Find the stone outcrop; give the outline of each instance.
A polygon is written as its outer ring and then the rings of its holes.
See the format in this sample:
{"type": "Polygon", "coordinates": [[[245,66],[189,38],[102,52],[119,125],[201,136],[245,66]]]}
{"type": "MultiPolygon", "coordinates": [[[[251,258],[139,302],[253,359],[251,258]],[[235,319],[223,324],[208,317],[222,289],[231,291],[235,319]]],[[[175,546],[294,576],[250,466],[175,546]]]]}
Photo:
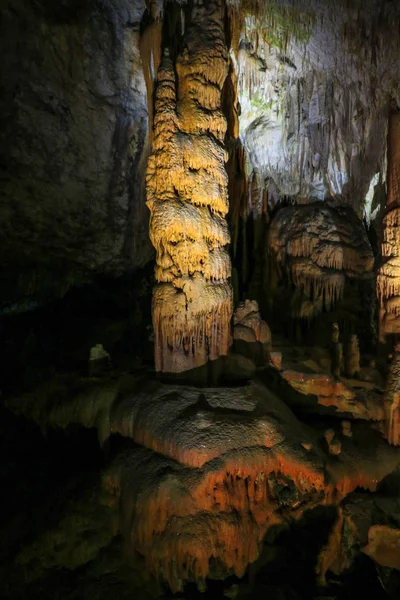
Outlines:
{"type": "Polygon", "coordinates": [[[327,570],[338,576],[352,568],[357,557],[361,551],[374,560],[377,565],[390,569],[400,570],[400,561],[399,544],[400,536],[399,505],[397,497],[384,497],[378,493],[374,496],[368,496],[355,492],[348,497],[339,509],[326,545],[320,552],[316,568],[321,584],[325,586],[327,570]]]}
{"type": "Polygon", "coordinates": [[[166,51],[158,73],[154,123],[154,143],[147,169],[147,204],[151,212],[150,236],[157,253],[156,278],[158,283],[153,296],[153,318],[155,334],[156,371],[179,372],[195,368],[228,353],[231,340],[230,321],[232,314],[232,291],[229,281],[231,270],[230,259],[225,247],[230,240],[225,216],[228,212],[227,177],[224,164],[227,157],[223,145],[226,128],[226,121],[221,109],[222,88],[228,73],[228,50],[225,39],[223,2],[219,0],[208,4],[194,3],[191,16],[191,22],[184,36],[185,49],[177,58],[175,66],[166,51]]]}
{"type": "Polygon", "coordinates": [[[265,534],[275,525],[298,519],[308,510],[320,505],[338,504],[357,487],[374,491],[380,481],[400,464],[399,449],[388,446],[379,433],[355,423],[351,439],[334,430],[329,445],[322,444],[324,429],[305,426],[280,399],[259,382],[238,388],[198,389],[192,387],[164,385],[154,381],[126,377],[121,380],[75,382],[76,394],[68,397],[60,404],[63,382],[10,401],[9,407],[38,421],[42,427],[66,427],[72,423],[97,428],[102,445],[116,434],[133,440],[138,444],[119,453],[104,475],[103,484],[108,504],[114,512],[114,532],[122,534],[130,547],[144,557],[148,571],[167,583],[173,591],[182,590],[186,581],[193,581],[203,590],[207,578],[224,578],[231,574],[241,577],[249,564],[258,558],[265,534]]]}
{"type": "Polygon", "coordinates": [[[270,226],[268,233],[267,247],[283,277],[287,277],[302,295],[301,299],[292,306],[292,317],[310,319],[325,310],[332,310],[336,302],[343,297],[346,280],[357,281],[372,278],[374,258],[363,224],[352,211],[334,209],[321,203],[311,205],[288,207],[278,210],[270,226]]]}
{"type": "MultiPolygon", "coordinates": [[[[299,202],[308,202],[312,199],[324,200],[331,197],[340,205],[351,205],[360,217],[364,211],[369,220],[374,220],[379,212],[378,194],[384,180],[388,98],[392,95],[399,100],[399,40],[396,29],[400,9],[396,3],[358,2],[350,6],[340,1],[339,6],[314,0],[301,0],[292,4],[276,2],[259,3],[258,10],[244,18],[247,27],[237,25],[240,31],[238,49],[238,92],[241,109],[240,122],[240,136],[246,151],[250,178],[254,171],[271,206],[288,196],[299,202]],[[376,176],[371,192],[375,199],[366,201],[366,194],[376,176]],[[384,72],[377,86],[375,74],[384,72]]],[[[262,204],[262,192],[259,197],[262,204]]]]}
{"type": "Polygon", "coordinates": [[[345,360],[345,372],[347,377],[351,378],[358,377],[360,373],[360,354],[357,335],[353,334],[350,338],[349,342],[346,349],[345,360]]]}
{"type": "MultiPolygon", "coordinates": [[[[367,386],[370,388],[365,396],[359,394],[344,381],[339,381],[333,376],[323,373],[307,373],[285,369],[280,372],[281,375],[290,385],[295,390],[304,396],[312,396],[316,397],[318,406],[327,408],[332,406],[338,414],[349,414],[358,419],[369,420],[381,422],[385,417],[385,411],[381,401],[381,397],[372,394],[373,386],[367,386]]],[[[310,400],[304,399],[304,406],[308,403],[312,406],[310,400]]]]}
{"type": "Polygon", "coordinates": [[[0,223],[2,286],[0,298],[0,308],[4,313],[28,310],[64,294],[71,287],[91,279],[98,274],[115,276],[143,265],[151,259],[152,251],[148,238],[148,212],[145,205],[144,182],[144,161],[147,151],[147,106],[145,85],[139,51],[140,24],[146,3],[117,0],[110,2],[80,2],[69,0],[58,5],[40,0],[36,2],[6,0],[0,8],[1,25],[0,46],[3,59],[0,71],[2,126],[0,132],[0,223]]]}
{"type": "Polygon", "coordinates": [[[233,334],[234,339],[238,340],[242,340],[250,343],[255,342],[260,342],[269,346],[271,345],[271,332],[266,322],[262,320],[259,311],[258,303],[255,301],[247,300],[239,304],[234,313],[233,320],[234,327],[233,334]]]}

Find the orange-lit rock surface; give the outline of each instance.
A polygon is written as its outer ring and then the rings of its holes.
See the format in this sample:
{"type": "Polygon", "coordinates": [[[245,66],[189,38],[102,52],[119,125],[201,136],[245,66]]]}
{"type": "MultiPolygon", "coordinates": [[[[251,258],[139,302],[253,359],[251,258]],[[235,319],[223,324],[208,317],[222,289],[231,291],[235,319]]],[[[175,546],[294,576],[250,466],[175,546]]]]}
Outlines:
{"type": "Polygon", "coordinates": [[[166,50],[158,71],[155,102],[153,146],[147,169],[147,204],[150,210],[150,238],[156,250],[156,278],[158,283],[153,294],[153,320],[155,335],[155,353],[156,371],[179,372],[197,367],[228,353],[231,342],[230,322],[232,314],[232,292],[229,280],[231,269],[230,259],[226,247],[230,240],[225,216],[228,211],[228,179],[225,167],[227,156],[223,143],[226,130],[226,121],[221,109],[221,96],[229,65],[224,25],[224,4],[219,0],[205,4],[197,0],[193,3],[190,20],[184,36],[184,49],[174,65],[166,50]]]}
{"type": "MultiPolygon", "coordinates": [[[[337,379],[330,375],[325,373],[305,373],[300,371],[288,370],[282,370],[281,375],[295,390],[304,395],[316,396],[319,405],[327,407],[334,407],[338,413],[348,413],[359,419],[378,421],[384,420],[384,409],[382,399],[374,395],[368,393],[363,395],[357,394],[356,390],[350,386],[351,380],[342,381],[337,379]]],[[[365,385],[370,391],[374,389],[374,386],[365,382],[365,385]]]]}
{"type": "Polygon", "coordinates": [[[361,369],[358,380],[342,377],[334,377],[331,373],[331,362],[329,349],[309,346],[295,346],[280,336],[276,336],[276,342],[273,355],[277,350],[281,358],[277,366],[273,364],[280,375],[297,393],[296,397],[287,398],[287,402],[292,405],[306,408],[308,412],[332,413],[332,408],[339,415],[348,415],[358,419],[383,422],[385,415],[383,396],[383,390],[378,372],[374,367],[361,369]]]}
{"type": "Polygon", "coordinates": [[[331,310],[337,300],[342,299],[346,278],[353,280],[369,278],[372,276],[374,257],[361,220],[350,210],[340,209],[336,210],[322,203],[284,207],[276,213],[269,228],[267,245],[268,251],[275,261],[278,268],[303,295],[303,301],[293,309],[293,317],[302,318],[311,318],[325,310],[331,310]]]}
{"type": "Polygon", "coordinates": [[[131,548],[144,556],[149,571],[168,583],[172,590],[181,590],[185,581],[195,581],[201,589],[206,577],[242,576],[250,563],[257,559],[266,532],[274,525],[302,517],[305,510],[321,505],[339,503],[358,487],[373,491],[380,480],[400,465],[400,449],[392,447],[367,425],[353,424],[351,438],[342,435],[340,421],[333,430],[333,441],[340,442],[340,454],[332,455],[324,437],[325,428],[305,426],[285,404],[259,381],[239,388],[201,388],[167,385],[142,378],[125,377],[120,380],[82,380],[61,395],[62,385],[39,389],[34,393],[15,400],[10,406],[38,421],[41,425],[65,427],[72,423],[97,428],[102,444],[115,433],[132,439],[139,445],[116,456],[104,477],[107,502],[114,510],[114,531],[122,534],[131,548]]]}

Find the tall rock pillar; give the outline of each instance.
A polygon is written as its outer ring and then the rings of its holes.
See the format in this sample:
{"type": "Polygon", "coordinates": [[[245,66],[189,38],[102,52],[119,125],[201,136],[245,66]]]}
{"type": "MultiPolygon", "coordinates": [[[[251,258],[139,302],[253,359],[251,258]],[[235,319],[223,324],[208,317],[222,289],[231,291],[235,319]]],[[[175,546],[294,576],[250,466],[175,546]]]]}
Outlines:
{"type": "Polygon", "coordinates": [[[156,250],[156,286],[153,295],[153,320],[155,335],[155,356],[156,370],[164,372],[181,372],[195,368],[228,352],[231,341],[230,323],[233,310],[232,290],[230,282],[231,266],[227,246],[230,241],[225,217],[228,211],[228,181],[225,165],[227,155],[224,145],[226,121],[221,109],[222,89],[228,73],[228,51],[225,38],[225,6],[221,0],[212,0],[204,4],[201,0],[194,0],[188,25],[183,38],[182,50],[174,65],[166,50],[159,68],[155,102],[153,150],[148,162],[147,175],[147,203],[150,210],[150,238],[156,250]]]}
{"type": "Polygon", "coordinates": [[[386,334],[400,334],[400,111],[393,107],[389,116],[388,147],[387,205],[383,223],[382,263],[378,271],[377,282],[377,291],[380,303],[379,324],[381,341],[384,341],[386,334]]]}

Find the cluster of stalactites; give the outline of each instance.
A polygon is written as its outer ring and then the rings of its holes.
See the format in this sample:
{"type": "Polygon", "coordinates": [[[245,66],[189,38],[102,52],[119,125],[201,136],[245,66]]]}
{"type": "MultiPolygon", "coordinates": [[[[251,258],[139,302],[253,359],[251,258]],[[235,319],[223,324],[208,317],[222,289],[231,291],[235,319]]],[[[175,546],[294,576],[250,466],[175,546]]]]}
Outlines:
{"type": "Polygon", "coordinates": [[[231,264],[226,247],[230,239],[225,217],[228,211],[228,179],[225,167],[227,153],[223,145],[226,128],[226,121],[221,109],[221,95],[229,64],[225,41],[223,4],[217,0],[206,5],[195,2],[192,9],[191,24],[185,33],[184,50],[177,58],[175,68],[166,51],[159,69],[155,101],[153,151],[148,161],[147,176],[147,203],[151,213],[150,224],[150,238],[156,250],[156,277],[158,284],[153,296],[153,321],[155,333],[156,370],[166,372],[179,372],[194,368],[227,353],[231,342],[230,323],[232,312],[232,293],[230,284],[231,264]]]}
{"type": "Polygon", "coordinates": [[[366,279],[372,276],[374,257],[362,223],[353,213],[342,213],[322,204],[318,205],[284,207],[275,214],[268,232],[267,249],[280,276],[286,277],[304,297],[300,302],[296,299],[292,308],[292,317],[310,320],[324,310],[331,311],[336,303],[342,299],[347,279],[358,280],[366,279]]]}
{"type": "Polygon", "coordinates": [[[386,334],[400,334],[400,328],[400,112],[392,111],[389,118],[388,151],[387,203],[387,210],[383,220],[382,262],[377,275],[377,292],[380,304],[380,334],[382,339],[386,334]]]}

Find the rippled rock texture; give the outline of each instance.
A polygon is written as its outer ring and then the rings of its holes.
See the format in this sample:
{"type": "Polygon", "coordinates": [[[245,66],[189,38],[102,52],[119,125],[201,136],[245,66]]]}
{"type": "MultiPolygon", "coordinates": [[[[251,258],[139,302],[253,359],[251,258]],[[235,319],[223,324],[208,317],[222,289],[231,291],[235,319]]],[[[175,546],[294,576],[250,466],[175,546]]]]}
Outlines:
{"type": "Polygon", "coordinates": [[[225,31],[225,5],[219,0],[208,4],[195,2],[189,17],[190,23],[183,37],[183,52],[179,53],[174,66],[167,49],[158,72],[155,110],[153,151],[148,161],[147,176],[148,205],[151,213],[150,235],[157,252],[156,278],[158,283],[153,296],[153,321],[155,333],[155,354],[156,370],[166,372],[179,372],[193,369],[227,354],[231,343],[230,322],[233,310],[232,291],[230,284],[231,264],[226,247],[230,240],[225,217],[228,211],[228,178],[224,164],[227,158],[223,143],[227,125],[221,108],[223,87],[228,73],[229,62],[225,31]]]}
{"type": "Polygon", "coordinates": [[[114,458],[104,474],[103,483],[107,504],[114,513],[114,532],[123,535],[130,551],[144,556],[147,570],[175,591],[182,590],[186,582],[194,582],[203,590],[207,579],[224,579],[230,575],[243,576],[249,564],[258,558],[266,534],[279,524],[292,523],[317,506],[338,505],[357,488],[375,491],[379,482],[400,465],[399,449],[391,447],[370,427],[359,422],[354,423],[351,436],[332,429],[332,436],[340,452],[333,453],[326,443],[326,431],[317,424],[311,427],[303,423],[280,398],[258,380],[243,387],[198,389],[194,387],[166,385],[145,379],[126,376],[122,378],[69,380],[61,378],[26,395],[10,400],[9,407],[37,421],[44,429],[55,427],[66,428],[73,423],[96,429],[102,446],[108,448],[116,437],[134,441],[114,458]]]}

